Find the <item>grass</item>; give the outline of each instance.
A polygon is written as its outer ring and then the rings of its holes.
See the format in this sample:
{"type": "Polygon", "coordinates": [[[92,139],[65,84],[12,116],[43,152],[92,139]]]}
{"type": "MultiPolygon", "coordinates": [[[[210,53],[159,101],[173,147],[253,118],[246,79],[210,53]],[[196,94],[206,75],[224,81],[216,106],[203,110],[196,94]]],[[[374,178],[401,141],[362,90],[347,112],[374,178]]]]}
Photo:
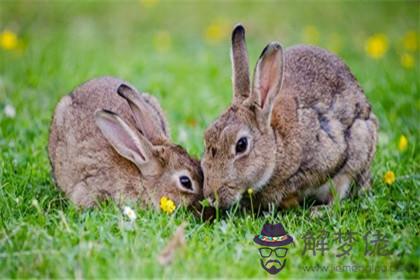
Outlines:
{"type": "Polygon", "coordinates": [[[396,3],[390,2],[363,3],[353,2],[249,3],[231,2],[227,4],[203,2],[199,4],[147,1],[118,3],[46,2],[0,2],[0,32],[8,28],[18,35],[18,46],[13,50],[0,50],[0,278],[87,278],[170,277],[265,278],[269,275],[260,267],[258,253],[252,239],[266,221],[281,222],[297,241],[296,246],[289,249],[287,266],[279,275],[284,278],[369,277],[377,278],[404,277],[419,278],[419,175],[419,52],[404,49],[402,39],[409,30],[419,32],[419,2],[396,3]],[[203,147],[202,136],[206,126],[226,108],[231,98],[229,50],[229,29],[237,22],[243,22],[247,28],[251,66],[267,42],[277,39],[287,46],[303,42],[313,43],[334,51],[346,61],[364,89],[381,124],[378,148],[373,167],[374,181],[372,189],[366,196],[345,200],[321,211],[317,217],[310,216],[311,210],[307,207],[278,212],[273,211],[256,218],[249,213],[231,212],[212,223],[203,223],[184,209],[179,209],[172,216],[134,206],[139,215],[132,231],[126,230],[122,225],[122,212],[112,203],[105,203],[94,210],[78,211],[56,188],[52,180],[46,150],[50,118],[57,101],[79,84],[95,76],[112,75],[129,81],[139,89],[157,96],[168,115],[174,141],[185,146],[191,154],[200,157],[203,147]],[[318,233],[325,229],[331,235],[339,230],[359,233],[350,256],[336,258],[332,235],[329,240],[332,249],[323,256],[302,256],[305,233],[318,233]],[[169,266],[161,267],[155,259],[182,220],[188,222],[186,230],[187,245],[169,266]],[[390,256],[365,256],[363,234],[379,232],[387,237],[390,256]],[[365,51],[365,42],[375,33],[384,33],[389,45],[382,59],[372,59],[365,51]],[[304,271],[307,266],[327,265],[339,270],[350,264],[373,267],[373,271],[304,271]],[[406,52],[415,59],[414,67],[407,69],[400,64],[400,56],[406,52]],[[401,153],[397,148],[399,136],[404,135],[410,140],[407,150],[401,153]],[[396,182],[389,186],[381,178],[388,169],[396,174],[396,182]],[[13,119],[6,116],[3,110],[8,103],[16,108],[16,115],[13,119]]]}

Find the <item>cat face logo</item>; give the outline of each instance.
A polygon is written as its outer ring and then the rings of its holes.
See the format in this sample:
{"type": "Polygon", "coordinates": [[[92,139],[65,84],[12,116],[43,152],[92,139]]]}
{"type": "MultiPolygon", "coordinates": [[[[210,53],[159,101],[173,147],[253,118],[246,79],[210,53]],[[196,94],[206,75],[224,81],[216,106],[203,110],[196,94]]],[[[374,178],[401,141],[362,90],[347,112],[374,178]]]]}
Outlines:
{"type": "Polygon", "coordinates": [[[262,229],[261,234],[254,236],[254,242],[259,245],[260,263],[264,270],[268,272],[273,275],[279,273],[285,266],[286,262],[286,258],[288,250],[287,245],[293,242],[293,238],[287,234],[282,224],[278,223],[279,224],[264,224],[262,229]]]}

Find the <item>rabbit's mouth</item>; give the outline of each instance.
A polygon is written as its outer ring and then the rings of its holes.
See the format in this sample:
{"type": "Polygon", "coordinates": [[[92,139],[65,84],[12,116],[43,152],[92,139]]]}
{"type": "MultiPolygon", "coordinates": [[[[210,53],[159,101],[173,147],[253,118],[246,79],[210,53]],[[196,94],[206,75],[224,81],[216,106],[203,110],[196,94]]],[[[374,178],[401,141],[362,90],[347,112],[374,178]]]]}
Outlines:
{"type": "Polygon", "coordinates": [[[240,201],[242,197],[242,193],[240,189],[229,186],[223,186],[217,190],[217,194],[215,195],[212,193],[207,196],[208,201],[211,206],[216,208],[227,209],[236,203],[240,201]]]}

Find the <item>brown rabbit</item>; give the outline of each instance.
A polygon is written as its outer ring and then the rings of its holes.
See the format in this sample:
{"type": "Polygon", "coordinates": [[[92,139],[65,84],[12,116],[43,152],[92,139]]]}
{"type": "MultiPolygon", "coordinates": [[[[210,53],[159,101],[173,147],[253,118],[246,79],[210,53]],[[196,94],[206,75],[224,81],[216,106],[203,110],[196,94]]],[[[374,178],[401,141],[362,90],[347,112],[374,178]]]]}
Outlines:
{"type": "Polygon", "coordinates": [[[74,90],[70,95],[63,97],[56,107],[50,130],[48,150],[54,176],[57,184],[74,203],[83,207],[92,207],[96,202],[110,197],[119,203],[124,199],[139,200],[144,204],[159,207],[160,198],[165,195],[177,204],[190,205],[202,198],[202,173],[198,161],[190,157],[184,149],[170,142],[167,123],[159,103],[152,97],[145,94],[141,94],[121,80],[110,77],[103,77],[88,81],[74,90]]]}
{"type": "Polygon", "coordinates": [[[204,195],[212,201],[216,199],[219,207],[226,208],[240,199],[245,190],[251,187],[255,193],[255,199],[261,206],[266,207],[270,204],[282,207],[296,205],[308,196],[313,196],[322,203],[330,203],[332,198],[330,186],[334,187],[339,198],[343,198],[348,194],[351,183],[355,182],[363,189],[370,187],[370,165],[374,156],[377,138],[378,122],[361,88],[349,69],[339,58],[323,49],[311,46],[300,45],[289,48],[284,52],[280,44],[272,43],[265,47],[255,67],[253,85],[250,85],[248,60],[245,42],[245,29],[239,24],[233,31],[232,39],[233,89],[234,94],[232,105],[205,131],[205,151],[202,161],[204,177],[204,195]]]}

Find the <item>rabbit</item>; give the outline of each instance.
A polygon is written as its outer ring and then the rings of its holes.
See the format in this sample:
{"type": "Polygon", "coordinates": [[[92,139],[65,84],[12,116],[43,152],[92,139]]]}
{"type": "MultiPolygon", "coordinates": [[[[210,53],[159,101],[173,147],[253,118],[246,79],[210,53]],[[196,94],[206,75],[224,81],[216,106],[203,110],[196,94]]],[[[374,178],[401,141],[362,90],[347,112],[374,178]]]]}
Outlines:
{"type": "Polygon", "coordinates": [[[127,83],[119,79],[111,77],[101,77],[86,82],[61,99],[56,107],[50,129],[48,152],[55,181],[59,187],[73,203],[82,208],[92,207],[102,200],[110,198],[120,204],[126,201],[140,201],[141,204],[159,209],[160,199],[165,196],[174,201],[176,205],[190,206],[198,203],[202,196],[202,184],[203,178],[199,161],[193,158],[181,147],[172,143],[169,138],[169,128],[162,109],[155,98],[144,93],[140,93],[127,83]]]}
{"type": "Polygon", "coordinates": [[[232,33],[232,45],[231,54],[233,78],[233,101],[226,111],[206,129],[204,137],[205,150],[201,163],[204,177],[203,195],[211,202],[220,208],[227,208],[244,198],[241,202],[249,200],[249,195],[243,196],[244,192],[251,187],[255,206],[265,208],[274,207],[282,209],[300,205],[304,199],[312,197],[321,204],[330,204],[334,198],[343,199],[350,193],[351,183],[357,183],[359,193],[370,188],[370,166],[375,153],[377,138],[378,122],[362,89],[348,67],[335,55],[315,46],[297,45],[284,50],[280,44],[275,42],[268,44],[262,52],[256,64],[252,86],[250,80],[244,27],[237,24],[232,33]]]}

